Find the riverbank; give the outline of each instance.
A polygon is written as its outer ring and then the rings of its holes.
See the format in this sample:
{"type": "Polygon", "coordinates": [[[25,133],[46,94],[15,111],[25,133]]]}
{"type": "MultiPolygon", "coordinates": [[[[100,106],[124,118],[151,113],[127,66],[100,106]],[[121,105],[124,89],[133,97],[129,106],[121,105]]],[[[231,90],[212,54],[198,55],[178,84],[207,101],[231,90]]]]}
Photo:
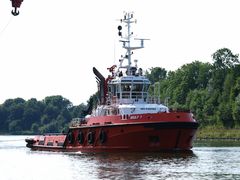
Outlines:
{"type": "Polygon", "coordinates": [[[206,128],[202,128],[197,131],[196,139],[199,140],[205,140],[203,139],[210,140],[229,140],[240,141],[240,129],[229,129],[213,127],[204,127],[206,128]]]}

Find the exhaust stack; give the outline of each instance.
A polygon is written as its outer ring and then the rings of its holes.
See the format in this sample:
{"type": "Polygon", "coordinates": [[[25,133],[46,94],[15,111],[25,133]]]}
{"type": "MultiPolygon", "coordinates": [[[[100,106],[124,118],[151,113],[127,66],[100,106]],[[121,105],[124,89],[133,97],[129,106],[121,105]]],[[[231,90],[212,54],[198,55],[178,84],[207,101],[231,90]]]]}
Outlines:
{"type": "Polygon", "coordinates": [[[104,105],[106,102],[106,90],[105,79],[103,75],[94,67],[93,68],[93,72],[96,76],[97,81],[99,86],[99,93],[98,97],[101,105],[104,105]]]}

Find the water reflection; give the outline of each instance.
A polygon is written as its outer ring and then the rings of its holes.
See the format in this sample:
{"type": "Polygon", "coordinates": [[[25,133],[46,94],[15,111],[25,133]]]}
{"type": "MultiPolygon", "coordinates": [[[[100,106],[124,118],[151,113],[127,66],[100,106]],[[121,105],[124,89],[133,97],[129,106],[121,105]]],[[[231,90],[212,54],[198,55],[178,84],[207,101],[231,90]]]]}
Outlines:
{"type": "Polygon", "coordinates": [[[1,175],[1,179],[8,180],[18,179],[19,180],[50,180],[54,179],[61,180],[98,179],[240,179],[240,147],[210,147],[204,146],[194,147],[192,152],[170,152],[148,153],[83,153],[61,153],[32,151],[25,147],[24,136],[0,136],[0,163],[1,175]]]}
{"type": "Polygon", "coordinates": [[[172,152],[150,153],[112,153],[90,154],[84,154],[76,155],[72,154],[68,156],[73,162],[80,161],[83,159],[87,159],[87,162],[92,162],[91,171],[97,178],[102,179],[145,179],[150,177],[160,177],[172,175],[168,170],[171,166],[182,167],[186,167],[195,161],[196,161],[197,157],[192,151],[188,152],[172,152]]]}

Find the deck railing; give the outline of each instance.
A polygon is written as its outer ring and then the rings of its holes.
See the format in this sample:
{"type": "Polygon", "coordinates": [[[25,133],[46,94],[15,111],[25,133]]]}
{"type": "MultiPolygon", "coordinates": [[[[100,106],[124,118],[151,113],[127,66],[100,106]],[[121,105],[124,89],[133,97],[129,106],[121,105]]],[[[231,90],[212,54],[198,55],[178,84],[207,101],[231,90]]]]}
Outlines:
{"type": "Polygon", "coordinates": [[[85,123],[86,122],[85,118],[76,118],[72,119],[72,121],[70,123],[70,127],[75,127],[80,126],[80,125],[85,123]]]}
{"type": "Polygon", "coordinates": [[[118,98],[115,96],[111,97],[113,98],[108,98],[107,100],[107,104],[127,104],[140,103],[155,104],[163,104],[163,102],[159,97],[149,96],[145,98],[131,98],[127,97],[123,98],[118,98]]]}

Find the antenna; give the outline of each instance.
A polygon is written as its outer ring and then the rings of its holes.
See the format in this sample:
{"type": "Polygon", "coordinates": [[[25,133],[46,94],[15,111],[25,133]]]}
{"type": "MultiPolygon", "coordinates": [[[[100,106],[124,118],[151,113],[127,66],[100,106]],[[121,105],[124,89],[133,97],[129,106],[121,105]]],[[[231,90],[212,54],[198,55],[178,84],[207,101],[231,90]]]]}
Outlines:
{"type": "MultiPolygon", "coordinates": [[[[118,25],[120,26],[117,27],[118,31],[118,35],[123,39],[119,39],[121,40],[119,41],[123,43],[123,48],[127,50],[126,54],[123,59],[127,59],[128,61],[128,65],[126,66],[127,70],[127,75],[131,75],[131,57],[133,53],[132,51],[138,49],[144,48],[144,41],[150,39],[137,38],[133,39],[140,41],[140,45],[138,46],[131,46],[132,39],[133,33],[132,31],[131,33],[131,25],[132,23],[136,23],[137,21],[133,19],[133,12],[127,12],[129,13],[124,12],[124,18],[120,20],[120,22],[125,24],[125,26],[118,25]],[[126,36],[123,36],[122,29],[123,31],[123,27],[125,27],[127,28],[126,32],[127,30],[126,36]]],[[[137,66],[137,64],[135,61],[136,65],[134,66],[137,66]]],[[[122,62],[119,64],[122,65],[122,62]]]]}
{"type": "Polygon", "coordinates": [[[137,64],[138,60],[136,59],[134,60],[135,66],[137,69],[137,64]]]}

